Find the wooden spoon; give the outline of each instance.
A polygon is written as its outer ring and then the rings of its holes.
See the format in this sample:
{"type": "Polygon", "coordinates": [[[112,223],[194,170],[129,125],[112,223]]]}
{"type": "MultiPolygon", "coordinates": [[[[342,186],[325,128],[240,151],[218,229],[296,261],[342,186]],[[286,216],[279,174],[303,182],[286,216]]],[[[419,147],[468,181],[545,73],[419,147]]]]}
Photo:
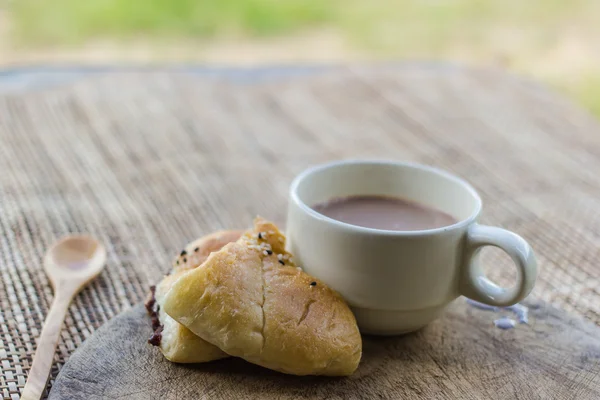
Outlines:
{"type": "Polygon", "coordinates": [[[103,270],[106,260],[106,251],[102,244],[90,236],[68,236],[54,244],[47,252],[44,261],[44,268],[54,289],[54,299],[49,313],[45,321],[25,387],[22,394],[21,400],[36,400],[40,398],[46,386],[64,319],[74,296],[103,270]]]}

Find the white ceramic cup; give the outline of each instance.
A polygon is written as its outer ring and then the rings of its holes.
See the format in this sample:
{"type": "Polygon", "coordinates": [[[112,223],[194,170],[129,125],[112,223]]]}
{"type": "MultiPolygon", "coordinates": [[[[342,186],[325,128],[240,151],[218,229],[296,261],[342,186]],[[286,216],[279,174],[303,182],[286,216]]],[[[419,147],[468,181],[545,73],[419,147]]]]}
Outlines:
{"type": "Polygon", "coordinates": [[[527,296],[533,288],[537,273],[536,259],[531,248],[524,239],[508,230],[477,224],[482,206],[481,199],[472,186],[463,180],[444,171],[417,164],[388,161],[348,160],[325,164],[308,169],[295,178],[290,188],[286,231],[289,249],[298,264],[308,273],[323,281],[342,295],[354,311],[360,330],[364,333],[391,335],[417,330],[435,319],[450,303],[461,295],[489,305],[504,306],[515,304],[527,296]],[[448,213],[459,222],[452,225],[434,229],[415,231],[395,231],[366,228],[345,223],[325,216],[312,209],[311,205],[333,198],[354,195],[380,195],[401,197],[448,213]],[[499,247],[512,258],[517,270],[517,285],[503,289],[485,277],[478,261],[478,252],[487,245],[499,247]]]}

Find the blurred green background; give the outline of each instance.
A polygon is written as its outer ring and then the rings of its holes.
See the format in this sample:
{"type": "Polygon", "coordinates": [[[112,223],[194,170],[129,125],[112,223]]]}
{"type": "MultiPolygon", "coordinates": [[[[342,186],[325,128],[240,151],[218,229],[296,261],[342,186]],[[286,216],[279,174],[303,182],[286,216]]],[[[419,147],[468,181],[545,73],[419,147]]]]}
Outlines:
{"type": "Polygon", "coordinates": [[[443,60],[470,65],[500,67],[541,80],[570,95],[594,113],[600,116],[600,0],[592,0],[311,0],[15,0],[0,9],[0,59],[6,64],[59,61],[112,63],[122,61],[163,62],[191,62],[233,65],[237,64],[339,62],[418,59],[443,60]]]}

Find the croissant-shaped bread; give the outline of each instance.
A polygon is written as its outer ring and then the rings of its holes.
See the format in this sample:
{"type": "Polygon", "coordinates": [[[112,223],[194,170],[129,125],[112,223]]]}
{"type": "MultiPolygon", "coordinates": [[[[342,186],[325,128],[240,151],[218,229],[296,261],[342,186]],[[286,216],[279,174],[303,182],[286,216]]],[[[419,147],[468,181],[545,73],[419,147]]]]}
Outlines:
{"type": "Polygon", "coordinates": [[[225,245],[238,239],[243,231],[231,231],[220,231],[203,237],[187,245],[174,261],[171,273],[163,278],[161,282],[153,289],[146,304],[147,309],[152,316],[154,333],[149,342],[157,346],[168,360],[179,363],[194,363],[207,362],[229,356],[215,346],[205,341],[177,322],[163,311],[164,297],[175,281],[188,271],[201,266],[211,253],[219,250],[225,245]]]}
{"type": "Polygon", "coordinates": [[[285,251],[285,238],[274,224],[257,217],[253,230],[249,230],[236,242],[227,244],[219,251],[211,254],[201,267],[185,273],[173,284],[164,299],[164,311],[195,334],[229,354],[268,368],[295,375],[351,375],[356,369],[362,356],[362,342],[354,315],[340,295],[320,281],[308,275],[297,268],[290,254],[285,251]]]}

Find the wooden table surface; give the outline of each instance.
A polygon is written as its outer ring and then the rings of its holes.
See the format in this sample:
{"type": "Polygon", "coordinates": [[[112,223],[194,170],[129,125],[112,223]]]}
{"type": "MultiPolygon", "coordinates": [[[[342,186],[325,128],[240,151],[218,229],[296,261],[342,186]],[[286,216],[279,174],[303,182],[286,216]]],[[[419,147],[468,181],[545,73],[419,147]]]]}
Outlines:
{"type": "MultiPolygon", "coordinates": [[[[106,271],[73,303],[65,324],[50,385],[65,361],[98,327],[144,298],[148,288],[167,270],[172,257],[186,242],[217,229],[247,226],[256,213],[284,223],[287,188],[293,176],[312,164],[343,158],[380,158],[415,161],[444,168],[469,180],[485,200],[482,222],[517,231],[531,243],[539,259],[540,276],[530,299],[550,304],[573,316],[597,324],[600,320],[600,179],[600,129],[594,118],[561,96],[530,81],[498,71],[468,69],[432,64],[407,64],[373,67],[266,68],[252,70],[196,68],[138,70],[131,68],[16,70],[0,72],[0,377],[0,392],[4,398],[16,398],[23,387],[41,325],[53,295],[42,269],[42,255],[50,243],[66,233],[88,232],[105,242],[110,255],[106,271]]],[[[508,260],[498,252],[487,251],[484,256],[489,277],[505,285],[515,276],[508,260]]]]}

